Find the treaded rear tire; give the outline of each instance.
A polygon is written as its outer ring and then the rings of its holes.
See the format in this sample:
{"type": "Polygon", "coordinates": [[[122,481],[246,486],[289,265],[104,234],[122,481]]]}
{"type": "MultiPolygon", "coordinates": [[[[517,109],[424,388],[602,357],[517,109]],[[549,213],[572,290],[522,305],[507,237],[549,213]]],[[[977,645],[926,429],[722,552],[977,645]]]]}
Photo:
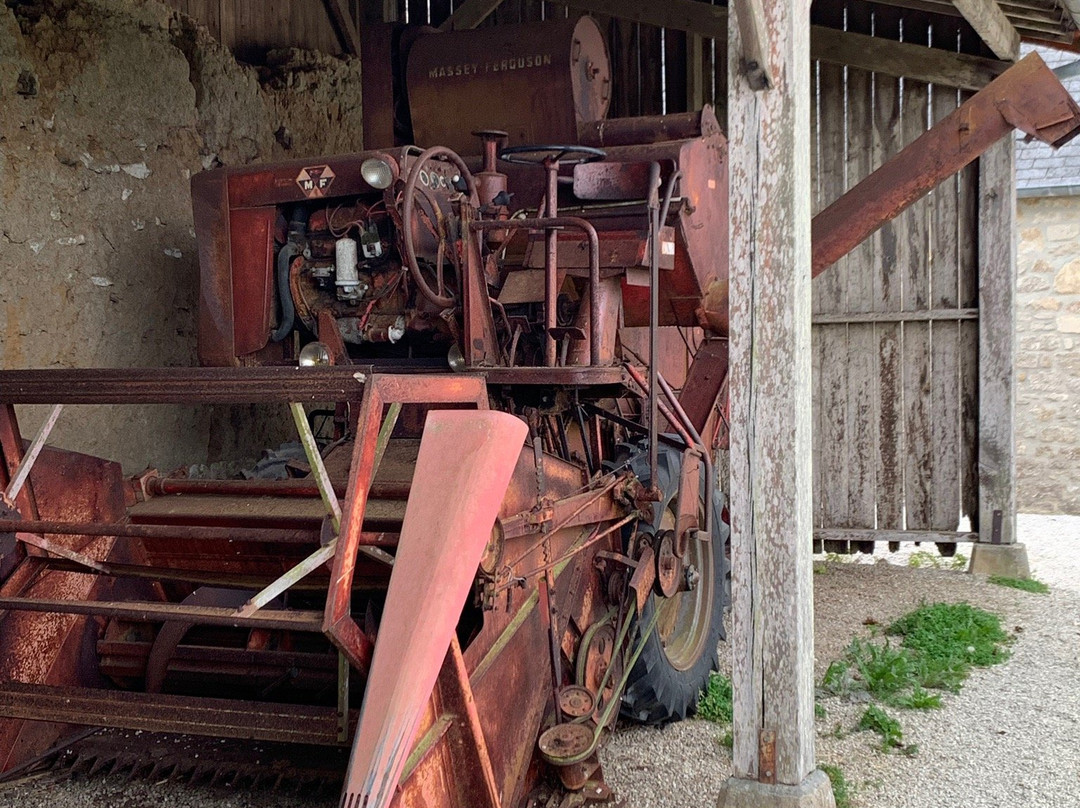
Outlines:
{"type": "MultiPolygon", "coordinates": [[[[724,495],[717,489],[714,494],[711,543],[700,545],[707,558],[711,555],[711,570],[700,569],[701,576],[712,575],[712,602],[702,640],[695,658],[677,667],[673,665],[656,630],[652,632],[630,674],[622,697],[621,714],[624,718],[643,724],[662,724],[684,719],[695,712],[701,694],[707,684],[710,673],[718,668],[718,643],[725,638],[723,616],[730,600],[729,565],[726,552],[729,530],[721,517],[725,502],[724,495]]],[[[657,472],[659,489],[664,493],[662,501],[654,504],[653,530],[660,530],[664,512],[672,505],[677,493],[681,466],[681,451],[662,443],[658,451],[657,472]]],[[[630,460],[631,467],[645,486],[651,485],[647,453],[636,453],[630,460]]],[[[648,598],[641,617],[642,624],[650,624],[657,607],[658,596],[654,592],[648,598]]],[[[702,466],[702,496],[704,496],[704,466],[702,466]]],[[[637,632],[633,631],[633,642],[637,643],[637,632]]],[[[683,593],[683,598],[693,593],[683,593]]]]}

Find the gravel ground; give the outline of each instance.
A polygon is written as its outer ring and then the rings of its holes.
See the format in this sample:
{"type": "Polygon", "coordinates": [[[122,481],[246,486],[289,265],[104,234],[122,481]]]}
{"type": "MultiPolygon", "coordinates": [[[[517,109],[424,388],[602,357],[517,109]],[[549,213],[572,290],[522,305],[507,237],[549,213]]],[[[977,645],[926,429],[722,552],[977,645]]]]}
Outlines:
{"type": "MultiPolygon", "coordinates": [[[[889,711],[901,720],[906,742],[919,745],[914,757],[878,752],[877,734],[851,731],[866,705],[823,699],[827,717],[817,720],[817,761],[839,766],[854,789],[857,808],[939,808],[944,805],[971,808],[1061,808],[1080,805],[1080,758],[1074,753],[1080,734],[1080,517],[1020,516],[1018,533],[1027,546],[1034,576],[1052,586],[1048,596],[1000,587],[959,571],[906,566],[915,547],[888,556],[854,557],[853,563],[828,562],[815,578],[816,679],[856,635],[867,635],[866,621],[886,624],[924,602],[965,601],[1000,614],[1016,638],[1010,659],[1003,665],[975,670],[959,695],[946,695],[944,709],[932,711],[889,711]]],[[[718,741],[724,729],[700,720],[661,729],[628,728],[617,733],[606,746],[604,756],[608,780],[628,808],[713,808],[721,784],[731,773],[730,753],[718,741]]]]}
{"type": "MultiPolygon", "coordinates": [[[[893,711],[902,721],[906,742],[918,744],[918,755],[907,757],[878,751],[875,734],[851,731],[864,706],[823,698],[826,716],[818,720],[817,753],[819,762],[839,765],[854,788],[856,808],[938,808],[942,806],[1033,808],[1080,806],[1080,757],[1074,754],[1080,726],[1080,517],[1020,516],[1020,537],[1027,545],[1034,575],[1051,586],[1050,595],[1034,595],[993,585],[957,570],[908,567],[913,548],[894,555],[819,563],[815,579],[816,675],[818,679],[854,636],[868,633],[866,622],[887,623],[924,602],[967,601],[1000,614],[1017,638],[1007,663],[975,671],[960,694],[945,696],[945,709],[927,712],[893,711]]],[[[719,744],[724,727],[694,720],[660,729],[621,726],[601,750],[607,778],[625,808],[713,808],[721,785],[730,773],[730,753],[719,744]]],[[[47,778],[0,787],[0,808],[281,808],[334,806],[335,800],[266,793],[230,793],[224,790],[98,777],[88,781],[54,782],[47,778]]]]}

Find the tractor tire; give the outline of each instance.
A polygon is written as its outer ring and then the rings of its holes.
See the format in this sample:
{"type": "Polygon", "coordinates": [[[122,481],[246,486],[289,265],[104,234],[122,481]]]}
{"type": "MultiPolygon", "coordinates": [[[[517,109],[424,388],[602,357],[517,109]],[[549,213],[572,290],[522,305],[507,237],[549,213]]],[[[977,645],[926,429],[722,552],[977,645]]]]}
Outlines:
{"type": "MultiPolygon", "coordinates": [[[[640,624],[648,625],[659,607],[661,613],[655,629],[648,638],[630,674],[622,697],[621,714],[626,719],[645,724],[663,724],[683,719],[695,712],[710,675],[718,666],[718,643],[725,638],[724,615],[730,601],[729,561],[727,551],[729,529],[721,517],[725,504],[724,495],[717,489],[714,494],[711,542],[692,542],[688,558],[701,576],[694,590],[679,593],[671,598],[663,598],[655,592],[649,596],[640,618],[640,624]]],[[[658,451],[657,484],[664,497],[654,505],[654,523],[643,530],[674,529],[675,503],[680,477],[681,451],[661,443],[658,451]]],[[[637,452],[629,460],[631,468],[646,487],[651,485],[647,452],[637,452]]],[[[702,498],[705,494],[704,468],[702,464],[702,498]]],[[[639,639],[635,630],[632,634],[634,646],[639,639]]]]}

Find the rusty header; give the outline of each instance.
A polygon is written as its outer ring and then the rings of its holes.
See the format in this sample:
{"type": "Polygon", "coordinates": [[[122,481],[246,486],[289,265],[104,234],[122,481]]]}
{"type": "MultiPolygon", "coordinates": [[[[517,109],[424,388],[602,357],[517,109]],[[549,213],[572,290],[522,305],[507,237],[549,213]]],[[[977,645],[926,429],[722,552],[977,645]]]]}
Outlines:
{"type": "Polygon", "coordinates": [[[1057,148],[1080,133],[1080,108],[1039,56],[1033,53],[1017,63],[816,216],[812,223],[812,277],[816,277],[884,224],[894,218],[946,178],[964,167],[1016,128],[1057,148]]]}

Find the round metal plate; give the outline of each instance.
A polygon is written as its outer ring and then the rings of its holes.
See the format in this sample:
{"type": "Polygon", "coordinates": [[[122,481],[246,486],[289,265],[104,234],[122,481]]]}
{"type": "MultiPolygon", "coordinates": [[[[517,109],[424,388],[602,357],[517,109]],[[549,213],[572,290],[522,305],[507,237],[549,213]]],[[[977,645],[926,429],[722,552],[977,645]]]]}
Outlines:
{"type": "Polygon", "coordinates": [[[550,728],[542,734],[539,740],[539,749],[543,757],[550,763],[558,765],[563,761],[585,753],[593,743],[593,729],[590,724],[562,723],[550,728]]]}
{"type": "Polygon", "coordinates": [[[583,717],[591,714],[595,708],[595,699],[593,695],[587,688],[579,686],[568,686],[561,689],[558,694],[559,707],[563,714],[576,718],[583,717]]]}

